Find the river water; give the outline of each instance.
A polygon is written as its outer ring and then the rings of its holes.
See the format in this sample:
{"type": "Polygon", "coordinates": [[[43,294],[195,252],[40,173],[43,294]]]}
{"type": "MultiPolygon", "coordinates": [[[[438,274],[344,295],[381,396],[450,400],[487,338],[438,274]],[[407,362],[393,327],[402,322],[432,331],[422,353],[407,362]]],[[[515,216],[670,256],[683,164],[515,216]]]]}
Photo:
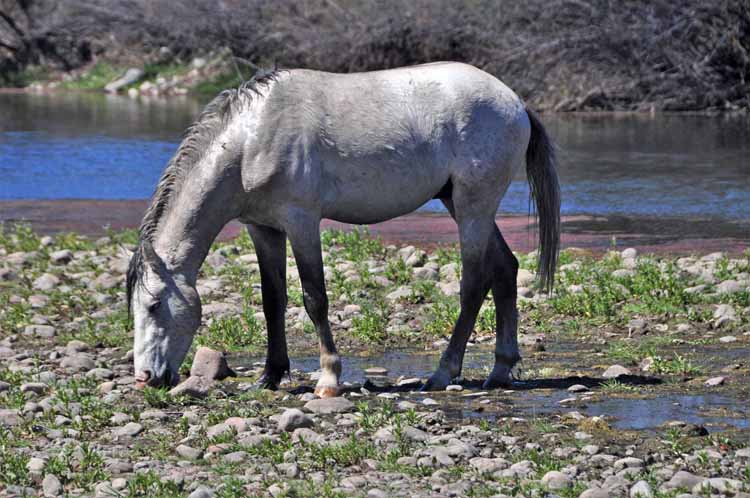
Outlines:
{"type": "MultiPolygon", "coordinates": [[[[563,192],[563,214],[617,215],[707,219],[728,222],[750,218],[750,116],[617,115],[543,115],[542,119],[561,148],[559,173],[563,192]]],[[[149,197],[162,170],[177,147],[183,131],[199,113],[204,103],[191,99],[139,99],[90,93],[45,94],[0,93],[0,200],[24,199],[141,199],[149,197]]],[[[500,207],[500,213],[526,213],[528,209],[528,192],[525,179],[520,177],[514,181],[500,207]]],[[[434,200],[422,209],[441,210],[442,204],[434,200]]]]}

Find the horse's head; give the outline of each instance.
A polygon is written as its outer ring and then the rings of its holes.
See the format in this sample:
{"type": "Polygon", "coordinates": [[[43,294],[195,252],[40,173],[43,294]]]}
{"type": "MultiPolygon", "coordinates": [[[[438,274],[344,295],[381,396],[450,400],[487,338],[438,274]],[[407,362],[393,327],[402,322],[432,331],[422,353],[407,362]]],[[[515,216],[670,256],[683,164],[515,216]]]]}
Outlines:
{"type": "Polygon", "coordinates": [[[179,381],[179,368],[189,349],[196,331],[200,323],[201,311],[200,299],[194,285],[178,272],[172,271],[158,255],[149,241],[143,240],[131,259],[127,279],[128,305],[134,321],[134,362],[136,383],[139,387],[173,385],[179,381]]]}

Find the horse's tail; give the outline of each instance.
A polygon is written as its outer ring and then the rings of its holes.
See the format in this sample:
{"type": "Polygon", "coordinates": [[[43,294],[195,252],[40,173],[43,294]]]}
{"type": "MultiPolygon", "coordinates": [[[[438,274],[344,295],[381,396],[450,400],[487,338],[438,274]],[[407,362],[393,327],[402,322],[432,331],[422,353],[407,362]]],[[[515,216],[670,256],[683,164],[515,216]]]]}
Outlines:
{"type": "Polygon", "coordinates": [[[535,203],[539,229],[538,274],[542,288],[551,292],[558,259],[560,232],[560,191],[556,168],[556,160],[555,147],[539,119],[531,110],[526,109],[531,127],[530,141],[526,153],[526,166],[531,195],[535,203]]]}

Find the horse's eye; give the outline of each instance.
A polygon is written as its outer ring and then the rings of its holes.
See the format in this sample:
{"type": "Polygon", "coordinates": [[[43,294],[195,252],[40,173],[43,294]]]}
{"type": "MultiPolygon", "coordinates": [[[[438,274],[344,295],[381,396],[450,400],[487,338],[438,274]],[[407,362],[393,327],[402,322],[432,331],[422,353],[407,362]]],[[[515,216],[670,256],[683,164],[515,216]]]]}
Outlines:
{"type": "Polygon", "coordinates": [[[148,311],[149,313],[153,313],[158,310],[161,304],[161,302],[160,301],[156,301],[148,307],[148,311]]]}

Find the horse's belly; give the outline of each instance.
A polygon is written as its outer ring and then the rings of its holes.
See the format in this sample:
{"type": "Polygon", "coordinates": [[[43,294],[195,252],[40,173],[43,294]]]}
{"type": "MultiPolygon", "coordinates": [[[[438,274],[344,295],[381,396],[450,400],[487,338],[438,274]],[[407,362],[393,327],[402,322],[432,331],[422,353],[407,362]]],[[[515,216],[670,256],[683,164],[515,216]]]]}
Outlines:
{"type": "Polygon", "coordinates": [[[384,165],[355,165],[327,171],[323,181],[322,211],[324,217],[345,223],[368,224],[380,222],[412,212],[434,197],[447,182],[449,177],[447,169],[438,168],[431,165],[400,165],[391,167],[384,165]]]}

